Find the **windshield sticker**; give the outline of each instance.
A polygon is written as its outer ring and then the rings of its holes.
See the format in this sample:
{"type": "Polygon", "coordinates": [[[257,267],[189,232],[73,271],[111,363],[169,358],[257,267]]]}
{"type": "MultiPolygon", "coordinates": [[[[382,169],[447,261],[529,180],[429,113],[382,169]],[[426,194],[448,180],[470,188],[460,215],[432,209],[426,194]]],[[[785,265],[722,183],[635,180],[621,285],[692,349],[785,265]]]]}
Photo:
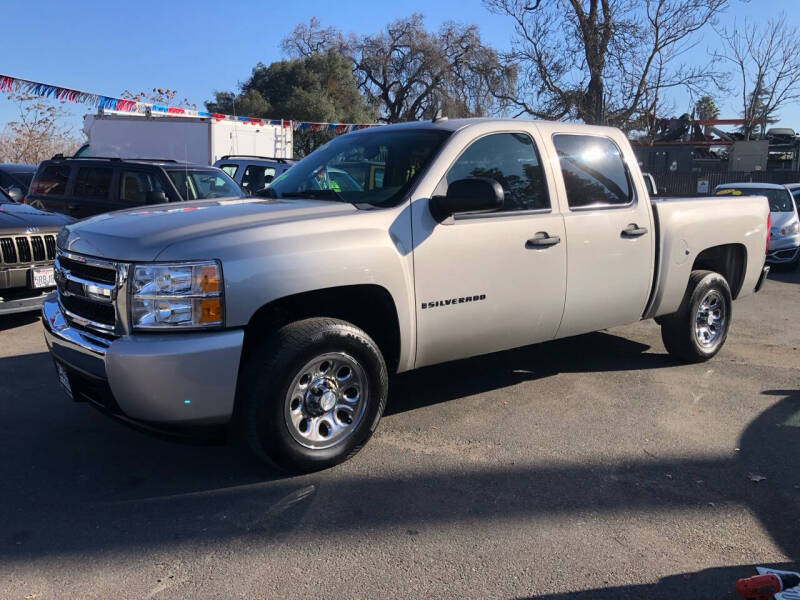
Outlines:
{"type": "Polygon", "coordinates": [[[725,189],[721,189],[716,191],[716,195],[729,195],[740,196],[742,195],[742,191],[738,189],[734,189],[729,188],[725,189]]]}

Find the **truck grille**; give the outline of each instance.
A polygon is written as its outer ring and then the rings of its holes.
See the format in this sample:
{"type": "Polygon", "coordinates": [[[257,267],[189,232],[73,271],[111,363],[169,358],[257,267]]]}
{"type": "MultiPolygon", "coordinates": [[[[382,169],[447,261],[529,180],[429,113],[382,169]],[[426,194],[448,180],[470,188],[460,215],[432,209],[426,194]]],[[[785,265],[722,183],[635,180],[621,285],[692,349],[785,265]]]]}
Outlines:
{"type": "Polygon", "coordinates": [[[54,233],[43,235],[30,235],[7,237],[0,237],[0,264],[25,264],[35,262],[52,261],[55,257],[56,245],[54,233]]]}
{"type": "Polygon", "coordinates": [[[75,325],[109,336],[117,333],[119,323],[117,318],[115,301],[120,287],[117,276],[117,263],[57,251],[55,270],[59,301],[68,319],[75,325]]]}

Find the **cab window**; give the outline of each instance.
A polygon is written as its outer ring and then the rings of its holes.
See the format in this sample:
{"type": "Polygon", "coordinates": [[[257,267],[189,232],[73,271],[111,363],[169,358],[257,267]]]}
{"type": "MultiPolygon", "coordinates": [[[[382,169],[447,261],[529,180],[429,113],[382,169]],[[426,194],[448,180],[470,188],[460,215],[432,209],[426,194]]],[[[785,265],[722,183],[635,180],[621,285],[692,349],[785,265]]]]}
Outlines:
{"type": "Polygon", "coordinates": [[[569,208],[603,207],[629,205],[633,199],[633,191],[621,152],[618,147],[611,139],[597,136],[559,134],[552,138],[558,156],[566,190],[569,208]]]}
{"type": "Polygon", "coordinates": [[[475,141],[465,150],[452,166],[446,176],[447,184],[466,178],[490,178],[498,182],[504,190],[504,205],[501,212],[550,209],[550,203],[540,159],[533,141],[526,133],[500,133],[486,136],[475,141]]]}

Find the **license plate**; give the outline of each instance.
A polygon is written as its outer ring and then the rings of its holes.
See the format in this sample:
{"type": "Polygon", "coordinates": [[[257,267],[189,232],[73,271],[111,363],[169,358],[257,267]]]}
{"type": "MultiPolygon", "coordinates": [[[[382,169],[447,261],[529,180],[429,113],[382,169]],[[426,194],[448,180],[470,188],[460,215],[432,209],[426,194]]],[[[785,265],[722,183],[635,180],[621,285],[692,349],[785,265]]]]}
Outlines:
{"type": "Polygon", "coordinates": [[[52,287],[56,286],[53,267],[36,267],[32,269],[32,288],[42,288],[52,287]]]}
{"type": "Polygon", "coordinates": [[[72,399],[73,397],[71,387],[69,380],[68,374],[65,368],[57,362],[55,364],[59,380],[66,394],[72,399]]]}

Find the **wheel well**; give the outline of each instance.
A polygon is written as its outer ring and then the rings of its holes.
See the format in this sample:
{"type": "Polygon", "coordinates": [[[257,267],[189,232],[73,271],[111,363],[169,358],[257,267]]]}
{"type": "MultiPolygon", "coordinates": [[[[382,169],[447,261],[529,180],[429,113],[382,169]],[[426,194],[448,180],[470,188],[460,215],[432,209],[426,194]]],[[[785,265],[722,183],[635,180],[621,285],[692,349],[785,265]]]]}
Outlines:
{"type": "Polygon", "coordinates": [[[692,270],[708,270],[716,272],[723,276],[728,283],[733,298],[737,297],[741,289],[745,273],[746,257],[746,248],[740,244],[726,244],[705,249],[695,259],[692,270]]]}
{"type": "Polygon", "coordinates": [[[242,361],[243,365],[255,345],[267,334],[290,322],[312,317],[329,317],[345,320],[362,329],[375,341],[384,356],[389,372],[396,372],[400,353],[400,331],[396,307],[390,293],[384,288],[378,285],[366,284],[321,289],[287,296],[273,301],[263,306],[253,315],[245,329],[245,335],[242,361]]]}

